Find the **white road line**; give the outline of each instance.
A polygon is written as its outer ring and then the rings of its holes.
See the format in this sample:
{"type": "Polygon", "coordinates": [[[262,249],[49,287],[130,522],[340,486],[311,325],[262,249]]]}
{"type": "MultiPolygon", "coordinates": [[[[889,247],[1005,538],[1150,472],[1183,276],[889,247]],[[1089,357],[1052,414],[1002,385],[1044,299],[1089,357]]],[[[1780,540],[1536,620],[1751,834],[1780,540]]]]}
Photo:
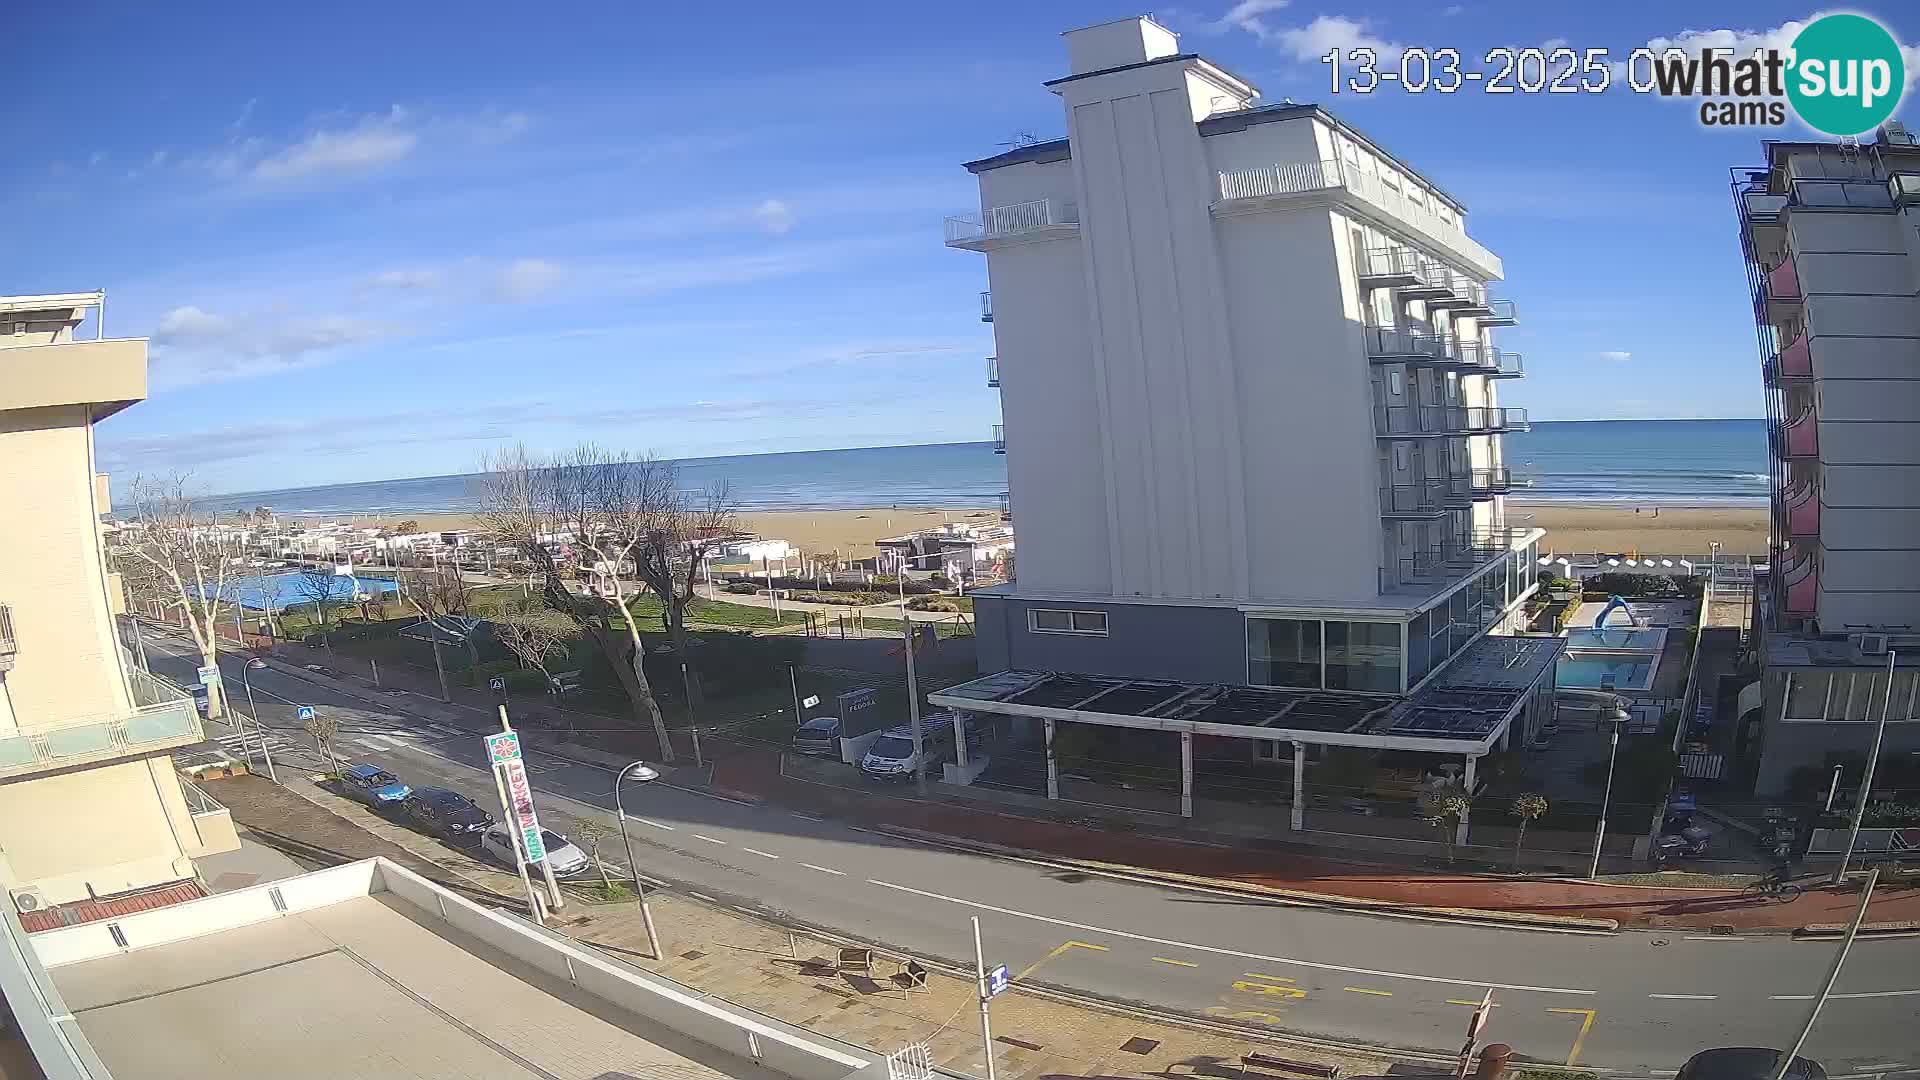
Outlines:
{"type": "Polygon", "coordinates": [[[1671,1000],[1716,1000],[1719,995],[1697,994],[1673,994],[1651,993],[1647,995],[1650,999],[1671,1000]]]}
{"type": "Polygon", "coordinates": [[[838,876],[845,876],[845,872],[840,870],[809,863],[802,863],[801,865],[806,868],[831,875],[838,876]]]}
{"type": "Polygon", "coordinates": [[[643,818],[634,818],[632,819],[652,827],[668,831],[675,831],[675,826],[669,825],[643,818]]]}
{"type": "Polygon", "coordinates": [[[708,836],[703,834],[690,834],[696,839],[711,843],[718,845],[726,845],[726,841],[708,836]]]}
{"type": "Polygon", "coordinates": [[[719,903],[715,897],[702,893],[693,891],[689,891],[686,895],[711,903],[719,903]]]}
{"type": "Polygon", "coordinates": [[[1736,942],[1751,940],[1750,938],[1724,935],[1691,935],[1685,937],[1684,940],[1695,941],[1736,942]]]}
{"type": "Polygon", "coordinates": [[[766,858],[778,860],[782,856],[757,849],[743,846],[742,851],[766,858]]]}
{"type": "MultiPolygon", "coordinates": [[[[1837,993],[1828,995],[1830,1000],[1845,999],[1869,999],[1920,995],[1920,989],[1899,990],[1870,992],[1837,993]]],[[[1771,995],[1768,1000],[1801,1001],[1812,1001],[1815,995],[1771,995]]]]}
{"type": "Polygon", "coordinates": [[[790,812],[790,816],[809,821],[818,823],[825,822],[824,818],[814,815],[796,812],[790,812]]]}
{"type": "Polygon", "coordinates": [[[1144,935],[1023,912],[925,891],[874,879],[866,879],[870,884],[932,899],[936,899],[982,910],[1085,931],[1171,947],[1245,958],[1269,963],[1298,966],[1328,971],[1393,978],[1443,985],[1588,996],[1597,995],[1596,990],[1537,986],[1451,978],[1361,968],[1244,952],[1224,948],[1144,935]]]}
{"type": "Polygon", "coordinates": [[[1877,1063],[1858,1067],[1860,1071],[1874,1071],[1898,1069],[1902,1069],[1906,1067],[1904,1063],[1877,1063]]]}

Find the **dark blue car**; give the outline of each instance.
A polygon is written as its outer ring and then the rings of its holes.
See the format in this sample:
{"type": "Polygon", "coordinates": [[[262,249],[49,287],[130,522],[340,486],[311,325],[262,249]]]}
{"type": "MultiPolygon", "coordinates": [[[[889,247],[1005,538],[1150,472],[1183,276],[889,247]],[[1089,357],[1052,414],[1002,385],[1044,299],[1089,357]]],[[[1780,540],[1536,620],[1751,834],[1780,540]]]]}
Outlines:
{"type": "Polygon", "coordinates": [[[340,777],[345,794],[376,809],[387,809],[400,806],[413,793],[411,788],[392,774],[374,765],[358,764],[346,768],[340,777]]]}

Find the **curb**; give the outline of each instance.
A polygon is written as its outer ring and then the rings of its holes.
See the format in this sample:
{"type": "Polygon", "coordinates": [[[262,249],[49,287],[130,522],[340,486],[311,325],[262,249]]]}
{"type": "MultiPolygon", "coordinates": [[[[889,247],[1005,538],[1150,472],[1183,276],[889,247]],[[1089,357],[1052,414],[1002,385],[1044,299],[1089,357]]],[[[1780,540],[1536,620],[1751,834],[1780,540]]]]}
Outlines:
{"type": "Polygon", "coordinates": [[[1065,859],[1043,853],[920,830],[893,826],[875,826],[870,831],[903,839],[950,846],[998,857],[1011,857],[1067,868],[1093,871],[1144,881],[1176,884],[1380,916],[1416,918],[1531,931],[1597,935],[1618,933],[1618,920],[1517,912],[1492,912],[1479,909],[1430,907],[1264,886],[1256,884],[1089,860],[1065,859]]]}
{"type": "MultiPolygon", "coordinates": [[[[1859,936],[1889,936],[1909,934],[1920,934],[1920,921],[1900,921],[1862,924],[1858,932],[1859,936]]],[[[1848,924],[1809,924],[1792,930],[1792,936],[1797,939],[1823,939],[1844,937],[1848,929],[1848,924]]]]}

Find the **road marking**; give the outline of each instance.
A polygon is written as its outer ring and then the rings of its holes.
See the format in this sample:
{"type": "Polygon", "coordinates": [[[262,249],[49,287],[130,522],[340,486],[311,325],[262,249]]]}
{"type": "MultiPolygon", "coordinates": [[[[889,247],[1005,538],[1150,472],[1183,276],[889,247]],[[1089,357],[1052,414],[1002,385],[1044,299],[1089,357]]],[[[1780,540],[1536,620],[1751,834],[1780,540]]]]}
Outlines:
{"type": "Polygon", "coordinates": [[[732,905],[732,909],[753,916],[757,916],[758,912],[754,909],[745,906],[737,905],[732,905]]]}
{"type": "Polygon", "coordinates": [[[1187,968],[1197,968],[1200,964],[1193,962],[1156,956],[1150,958],[1155,962],[1187,968]]]}
{"type": "Polygon", "coordinates": [[[1392,992],[1375,989],[1347,986],[1343,988],[1343,991],[1366,995],[1389,997],[1393,996],[1392,992]]]}
{"type": "Polygon", "coordinates": [[[766,858],[778,860],[782,856],[757,849],[743,846],[742,851],[766,858]]]}
{"type": "Polygon", "coordinates": [[[1243,974],[1247,978],[1264,980],[1272,982],[1291,983],[1297,981],[1291,978],[1275,976],[1259,973],[1248,972],[1243,974]]]}
{"type": "Polygon", "coordinates": [[[941,900],[972,908],[1129,940],[1218,955],[1234,956],[1257,961],[1353,974],[1402,979],[1433,984],[1585,996],[1596,996],[1596,990],[1500,983],[1361,968],[1276,956],[1258,954],[1117,930],[1029,913],[935,893],[875,879],[866,879],[869,884],[927,898],[941,900]]]}
{"type": "Polygon", "coordinates": [[[711,903],[718,903],[717,898],[703,893],[690,890],[687,895],[711,903]]]}
{"type": "Polygon", "coordinates": [[[649,826],[667,831],[675,831],[675,826],[669,825],[643,818],[635,818],[633,819],[649,826]]]}
{"type": "MultiPolygon", "coordinates": [[[[1307,992],[1296,987],[1244,980],[1235,980],[1232,984],[1232,989],[1238,992],[1280,997],[1297,1000],[1307,997],[1307,992]]],[[[1279,980],[1290,983],[1294,980],[1279,980]]]]}
{"type": "Polygon", "coordinates": [[[1573,1042],[1565,1064],[1570,1066],[1575,1064],[1583,1047],[1584,1041],[1588,1035],[1594,1022],[1596,1011],[1591,1009],[1548,1008],[1548,1012],[1557,1014],[1582,1016],[1582,1022],[1573,1042]]]}
{"type": "Polygon", "coordinates": [[[809,863],[802,863],[801,865],[806,868],[831,875],[838,876],[845,876],[845,872],[840,870],[809,863]]]}
{"type": "Polygon", "coordinates": [[[1446,999],[1445,1003],[1451,1005],[1478,1008],[1484,1003],[1480,1000],[1454,999],[1446,999]]]}
{"type": "Polygon", "coordinates": [[[1716,1000],[1719,995],[1695,994],[1673,994],[1651,993],[1647,995],[1650,999],[1671,1000],[1716,1000]]]}
{"type": "Polygon", "coordinates": [[[1073,940],[1069,940],[1049,952],[1040,959],[1015,975],[1011,981],[1023,980],[1051,960],[1075,948],[1079,948],[1094,951],[1109,951],[1107,946],[1073,940]]]}
{"type": "Polygon", "coordinates": [[[726,841],[708,836],[703,834],[690,834],[696,839],[718,845],[726,845],[726,841]]]}
{"type": "Polygon", "coordinates": [[[812,822],[821,823],[825,821],[824,818],[814,815],[796,812],[791,812],[791,816],[812,822]]]}
{"type": "MultiPolygon", "coordinates": [[[[1829,999],[1868,999],[1920,995],[1920,989],[1899,990],[1870,992],[1836,993],[1829,995],[1829,999]]],[[[1804,1001],[1813,1000],[1814,995],[1772,995],[1768,1000],[1804,1001]]]]}
{"type": "Polygon", "coordinates": [[[1904,1063],[1878,1063],[1859,1067],[1861,1071],[1874,1071],[1898,1069],[1902,1069],[1906,1067],[1904,1063]]]}

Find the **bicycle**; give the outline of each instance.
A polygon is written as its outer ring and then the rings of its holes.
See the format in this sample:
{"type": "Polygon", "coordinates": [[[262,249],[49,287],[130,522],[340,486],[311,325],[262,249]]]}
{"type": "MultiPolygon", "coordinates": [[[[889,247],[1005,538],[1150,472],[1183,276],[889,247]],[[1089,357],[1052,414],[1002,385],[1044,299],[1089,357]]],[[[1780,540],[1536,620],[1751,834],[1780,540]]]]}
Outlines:
{"type": "Polygon", "coordinates": [[[1772,900],[1785,903],[1793,901],[1804,893],[1804,887],[1780,877],[1767,877],[1756,881],[1743,888],[1743,896],[1760,900],[1772,900]]]}

